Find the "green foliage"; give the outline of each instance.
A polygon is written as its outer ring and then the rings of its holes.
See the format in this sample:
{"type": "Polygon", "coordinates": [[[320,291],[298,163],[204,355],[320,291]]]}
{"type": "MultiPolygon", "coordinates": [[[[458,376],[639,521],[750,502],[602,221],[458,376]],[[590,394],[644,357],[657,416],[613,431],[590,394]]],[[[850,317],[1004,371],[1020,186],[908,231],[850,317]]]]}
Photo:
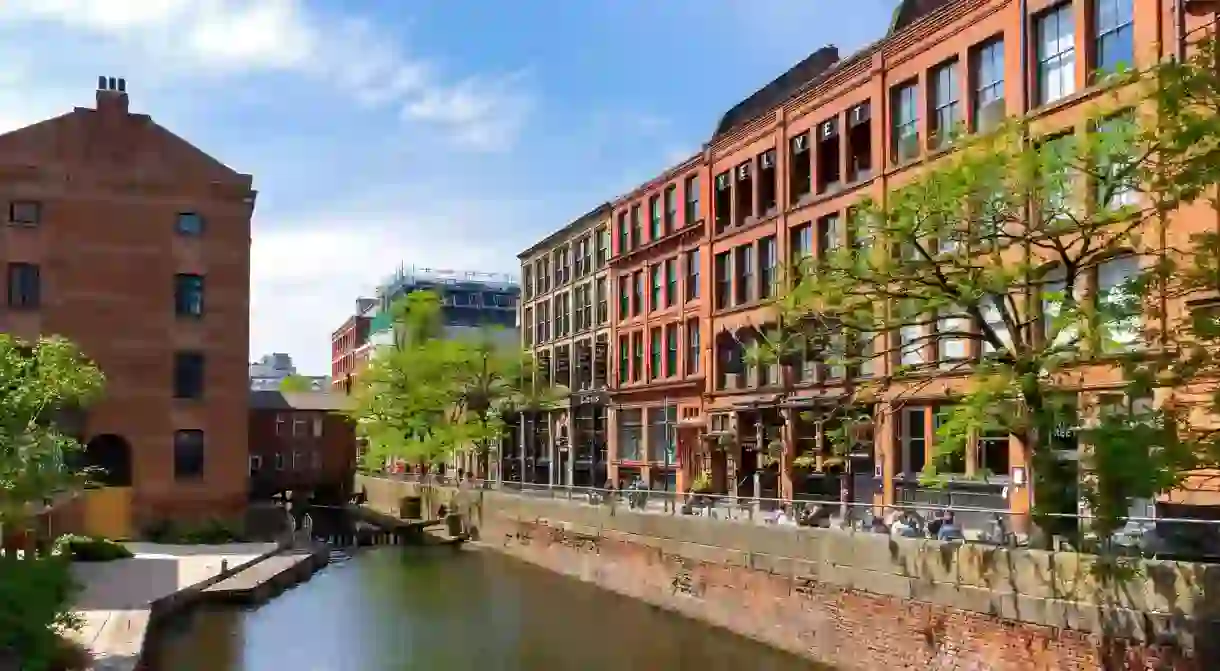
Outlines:
{"type": "Polygon", "coordinates": [[[191,522],[166,519],[154,521],[144,529],[144,537],[151,542],[169,544],[202,545],[219,545],[247,541],[241,525],[216,517],[197,522],[191,522]]]}
{"type": "Polygon", "coordinates": [[[64,630],[77,628],[82,624],[70,609],[79,588],[73,579],[69,560],[65,557],[53,557],[19,560],[0,560],[0,659],[9,657],[20,661],[21,671],[50,671],[63,656],[64,646],[60,635],[64,630]]]}
{"type": "Polygon", "coordinates": [[[56,337],[42,339],[35,343],[26,343],[7,334],[0,334],[0,524],[23,529],[28,521],[31,505],[40,503],[53,494],[82,484],[85,473],[72,470],[73,457],[82,449],[76,440],[62,433],[57,424],[58,412],[84,407],[100,395],[104,382],[103,374],[69,341],[56,337]]]}
{"type": "Polygon", "coordinates": [[[938,420],[936,449],[922,473],[928,483],[942,482],[949,463],[959,463],[970,440],[979,435],[1014,435],[1032,460],[1038,513],[1075,509],[1075,501],[1055,500],[1073,489],[1060,480],[1055,435],[1074,430],[1081,446],[1080,494],[1094,516],[1092,532],[1105,537],[1121,526],[1134,500],[1152,498],[1181,484],[1191,469],[1220,464],[1220,432],[1197,430],[1188,407],[1148,403],[1155,389],[1181,389],[1213,369],[1220,322],[1213,316],[1176,325],[1164,307],[1171,300],[1220,285],[1220,239],[1213,233],[1197,236],[1189,253],[1171,253],[1159,242],[1173,211],[1208,201],[1220,180],[1220,81],[1214,68],[1215,46],[1209,39],[1190,60],[1117,75],[1109,82],[1126,96],[1105,97],[1090,114],[1086,132],[1047,138],[1029,121],[1014,118],[987,135],[955,138],[956,150],[901,187],[859,203],[831,236],[834,246],[790,269],[795,285],[777,300],[778,324],[747,357],[753,365],[813,358],[857,377],[851,400],[820,419],[839,423],[829,436],[839,454],[849,449],[854,412],[873,399],[886,398],[893,409],[914,396],[946,405],[938,420]],[[1119,365],[1125,374],[1119,384],[1078,408],[1076,392],[1091,364],[1119,365]],[[934,380],[957,376],[951,392],[929,391],[934,380]],[[1184,343],[1189,327],[1208,336],[1184,343]],[[889,374],[864,374],[884,362],[889,374]]]}
{"type": "Polygon", "coordinates": [[[365,467],[375,467],[388,458],[403,459],[415,464],[441,462],[455,451],[473,450],[483,462],[487,458],[491,448],[504,431],[504,414],[545,403],[556,397],[559,391],[539,382],[531,356],[517,349],[516,343],[506,343],[500,331],[489,328],[456,335],[446,334],[442,324],[440,298],[434,292],[418,291],[404,297],[391,306],[395,333],[394,343],[378,351],[354,388],[355,408],[351,414],[369,448],[362,457],[365,467]]]}
{"type": "Polygon", "coordinates": [[[282,379],[279,386],[279,391],[287,393],[307,392],[313,389],[310,379],[301,375],[291,375],[282,379]]]}
{"type": "Polygon", "coordinates": [[[123,544],[104,538],[69,534],[59,537],[54,544],[54,554],[69,556],[73,561],[88,562],[104,562],[132,558],[133,554],[123,544]]]}

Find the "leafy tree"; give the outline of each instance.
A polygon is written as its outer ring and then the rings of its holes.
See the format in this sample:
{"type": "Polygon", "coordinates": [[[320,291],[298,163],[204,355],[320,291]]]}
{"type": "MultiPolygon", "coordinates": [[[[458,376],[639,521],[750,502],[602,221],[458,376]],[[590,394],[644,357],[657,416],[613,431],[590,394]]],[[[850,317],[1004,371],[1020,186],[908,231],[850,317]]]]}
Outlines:
{"type": "MultiPolygon", "coordinates": [[[[71,342],[59,337],[45,338],[31,344],[0,333],[0,532],[30,529],[33,513],[55,494],[82,485],[87,473],[74,468],[81,445],[58,427],[59,412],[85,407],[101,393],[104,381],[102,373],[71,342]]],[[[23,562],[10,553],[0,560],[0,644],[0,659],[12,656],[22,661],[22,668],[36,671],[49,668],[62,653],[61,630],[80,625],[70,608],[75,589],[66,557],[34,557],[31,552],[23,562]]]]}
{"type": "MultiPolygon", "coordinates": [[[[1156,377],[1167,369],[1164,344],[1177,336],[1164,307],[1171,298],[1172,252],[1162,240],[1175,212],[1202,199],[1220,179],[1215,154],[1216,110],[1198,102],[1203,90],[1214,93],[1214,70],[1198,60],[1115,76],[1119,94],[1097,106],[1073,133],[1050,137],[1026,120],[1011,120],[991,134],[957,138],[957,149],[899,188],[854,206],[841,229],[827,231],[830,246],[795,266],[796,285],[778,300],[778,325],[752,354],[757,362],[816,359],[854,379],[849,400],[820,419],[838,420],[843,429],[831,438],[841,451],[863,405],[884,399],[892,409],[916,397],[943,404],[934,452],[923,466],[923,479],[936,483],[961,460],[972,436],[997,434],[1014,436],[1032,467],[1036,519],[1045,527],[1063,527],[1048,515],[1076,510],[1062,459],[1054,436],[1073,429],[1081,446],[1080,494],[1094,516],[1091,532],[1106,540],[1122,525],[1133,502],[1177,487],[1193,470],[1217,463],[1207,445],[1184,437],[1185,417],[1153,401],[1155,389],[1180,385],[1194,373],[1179,364],[1172,379],[1156,377]],[[1116,367],[1123,372],[1106,392],[1077,401],[1085,376],[1116,367]]],[[[1214,246],[1195,255],[1192,267],[1208,269],[1211,289],[1216,287],[1214,246]]]]}
{"type": "Polygon", "coordinates": [[[291,375],[282,379],[279,386],[279,391],[287,393],[307,392],[312,390],[313,386],[310,378],[300,375],[291,375]]]}
{"type": "Polygon", "coordinates": [[[474,329],[461,333],[446,333],[442,319],[440,298],[434,292],[416,291],[402,298],[391,307],[395,334],[394,342],[376,353],[353,392],[356,402],[352,415],[369,446],[364,458],[372,466],[388,459],[402,459],[412,463],[438,463],[458,453],[474,451],[483,474],[487,473],[487,461],[493,444],[504,433],[504,413],[539,396],[529,382],[533,368],[532,358],[501,338],[495,329],[474,329]]]}

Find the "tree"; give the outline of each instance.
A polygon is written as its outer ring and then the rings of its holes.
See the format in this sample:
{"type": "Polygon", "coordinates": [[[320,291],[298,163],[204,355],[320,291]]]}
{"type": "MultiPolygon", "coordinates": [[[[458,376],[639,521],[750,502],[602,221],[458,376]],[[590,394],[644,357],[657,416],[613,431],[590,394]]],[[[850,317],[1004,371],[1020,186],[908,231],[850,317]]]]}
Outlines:
{"type": "Polygon", "coordinates": [[[388,458],[418,463],[438,463],[458,453],[474,452],[482,475],[487,473],[487,462],[492,446],[503,435],[505,413],[537,396],[529,383],[533,369],[532,358],[513,343],[507,343],[498,330],[487,328],[447,334],[444,328],[439,295],[419,290],[400,299],[391,308],[395,332],[394,342],[376,353],[353,393],[356,401],[352,415],[370,448],[365,455],[366,463],[379,464],[388,458]]]}
{"type": "MultiPolygon", "coordinates": [[[[55,494],[81,486],[89,473],[75,468],[81,446],[57,425],[62,412],[84,408],[102,393],[104,376],[71,342],[59,337],[44,338],[31,344],[0,333],[0,534],[13,530],[29,530],[34,512],[55,494]]],[[[22,668],[37,671],[49,668],[62,653],[61,631],[80,625],[70,607],[75,591],[67,557],[35,557],[31,552],[23,562],[8,554],[0,561],[0,599],[5,605],[0,616],[0,660],[12,656],[21,661],[22,668]]]]}
{"type": "Polygon", "coordinates": [[[282,379],[279,385],[279,391],[289,393],[307,392],[313,389],[312,381],[308,377],[294,374],[286,377],[282,379]]]}
{"type": "Polygon", "coordinates": [[[828,247],[794,267],[795,286],[777,301],[779,323],[752,356],[788,364],[810,356],[853,377],[848,400],[820,419],[837,419],[843,429],[830,437],[841,451],[863,406],[878,400],[891,409],[918,397],[942,403],[935,453],[922,465],[923,480],[937,483],[962,460],[972,436],[1007,435],[1016,440],[1033,471],[1032,503],[1040,526],[1062,529],[1054,514],[1077,511],[1066,477],[1076,483],[1093,516],[1091,532],[1108,540],[1129,514],[1131,503],[1177,487],[1191,471],[1217,463],[1204,443],[1183,439],[1183,419],[1153,400],[1155,388],[1180,385],[1185,378],[1156,381],[1166,341],[1175,335],[1163,306],[1171,297],[1167,279],[1173,253],[1162,241],[1176,211],[1199,200],[1220,180],[1199,142],[1214,148],[1215,138],[1198,139],[1204,129],[1215,131],[1215,109],[1201,111],[1185,99],[1198,93],[1200,77],[1215,75],[1198,61],[1115,75],[1116,95],[1098,106],[1072,134],[1047,137],[1026,120],[1012,120],[983,136],[955,138],[957,148],[901,187],[855,206],[841,229],[824,231],[828,247]],[[1055,436],[1073,429],[1082,447],[1079,478],[1065,467],[1055,436]],[[1084,380],[1119,365],[1109,390],[1077,402],[1084,380]]]}

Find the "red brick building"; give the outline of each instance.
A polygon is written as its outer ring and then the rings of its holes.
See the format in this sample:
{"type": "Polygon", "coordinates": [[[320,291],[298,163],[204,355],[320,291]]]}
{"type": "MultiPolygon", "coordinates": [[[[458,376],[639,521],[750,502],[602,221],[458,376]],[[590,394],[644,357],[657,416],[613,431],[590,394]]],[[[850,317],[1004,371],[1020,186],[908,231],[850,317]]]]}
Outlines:
{"type": "Polygon", "coordinates": [[[265,497],[286,490],[314,490],[329,489],[345,491],[350,485],[357,461],[357,443],[354,424],[341,412],[349,407],[350,399],[344,394],[332,392],[304,392],[254,391],[249,393],[249,478],[251,494],[256,497],[265,497]]]}
{"type": "Polygon", "coordinates": [[[99,78],[95,108],[79,107],[60,116],[0,135],[0,259],[6,266],[7,301],[0,313],[2,330],[30,340],[42,334],[60,334],[74,340],[107,376],[105,397],[87,410],[74,430],[88,446],[90,460],[108,469],[107,483],[129,491],[122,527],[132,528],[155,517],[237,514],[246,502],[247,454],[246,414],[251,219],[256,196],[250,175],[239,173],[141,113],[132,113],[124,79],[99,78]]]}
{"type": "Polygon", "coordinates": [[[332,352],[331,386],[333,391],[345,393],[349,390],[351,381],[366,366],[370,353],[369,341],[371,317],[361,314],[357,314],[348,318],[331,336],[332,352]]]}

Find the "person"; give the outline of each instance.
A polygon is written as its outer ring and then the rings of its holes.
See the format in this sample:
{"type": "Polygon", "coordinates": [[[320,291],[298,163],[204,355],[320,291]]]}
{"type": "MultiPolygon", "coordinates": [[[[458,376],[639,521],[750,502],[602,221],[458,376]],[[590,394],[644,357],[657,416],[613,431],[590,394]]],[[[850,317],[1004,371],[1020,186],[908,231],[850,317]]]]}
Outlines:
{"type": "Polygon", "coordinates": [[[956,524],[954,514],[948,511],[942,519],[942,523],[936,533],[936,539],[943,541],[963,540],[964,536],[962,529],[956,524]]]}

